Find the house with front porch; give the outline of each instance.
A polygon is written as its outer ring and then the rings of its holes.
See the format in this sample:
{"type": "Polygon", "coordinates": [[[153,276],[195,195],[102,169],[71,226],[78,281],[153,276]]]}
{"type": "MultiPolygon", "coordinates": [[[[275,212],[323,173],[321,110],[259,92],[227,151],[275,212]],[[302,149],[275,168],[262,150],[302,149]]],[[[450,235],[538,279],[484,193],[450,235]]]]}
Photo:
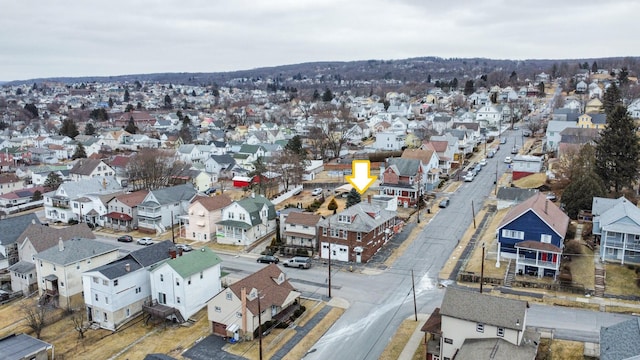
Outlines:
{"type": "Polygon", "coordinates": [[[276,230],[276,214],[274,204],[268,199],[261,195],[252,194],[251,196],[234,202],[222,209],[222,220],[217,223],[219,226],[218,243],[247,246],[262,238],[272,235],[276,230]]]}
{"type": "Polygon", "coordinates": [[[185,236],[187,239],[206,242],[215,240],[217,235],[220,231],[219,227],[217,223],[222,219],[222,209],[231,204],[232,200],[225,194],[215,195],[210,197],[206,196],[196,196],[191,202],[188,208],[188,224],[186,225],[185,236]]]}
{"type": "Polygon", "coordinates": [[[76,200],[72,205],[72,201],[88,195],[93,195],[98,196],[116,193],[122,191],[122,187],[115,177],[96,178],[98,177],[74,182],[67,182],[60,185],[57,190],[43,194],[44,200],[44,211],[47,220],[53,222],[62,222],[67,223],[71,220],[79,220],[80,211],[79,204],[76,200]]]}
{"type": "Polygon", "coordinates": [[[87,313],[87,321],[94,324],[98,324],[101,328],[114,331],[136,317],[142,312],[143,305],[151,299],[151,287],[149,271],[150,267],[170,258],[172,247],[175,251],[174,245],[171,241],[167,240],[131,252],[122,258],[83,273],[82,278],[84,300],[87,313]]]}
{"type": "Polygon", "coordinates": [[[430,360],[445,359],[520,359],[535,360],[540,339],[540,334],[527,328],[527,315],[529,304],[525,301],[490,295],[449,286],[446,290],[440,308],[436,308],[421,329],[427,334],[426,359],[430,360]]]}
{"type": "Polygon", "coordinates": [[[402,206],[407,207],[416,205],[421,195],[425,193],[426,187],[423,183],[423,179],[425,171],[424,166],[420,160],[407,158],[388,158],[382,173],[382,181],[379,187],[381,195],[393,196],[397,198],[397,203],[402,206]]]}
{"type": "Polygon", "coordinates": [[[186,214],[189,205],[197,192],[191,184],[183,184],[170,187],[153,190],[149,192],[138,206],[138,230],[150,233],[159,233],[171,228],[175,223],[175,219],[186,214]]]}
{"type": "Polygon", "coordinates": [[[535,275],[539,277],[550,276],[555,279],[559,272],[563,246],[570,219],[558,206],[546,198],[544,193],[540,192],[512,208],[501,221],[497,229],[498,248],[496,265],[499,266],[501,259],[511,259],[516,261],[516,271],[520,274],[535,275]]]}
{"type": "Polygon", "coordinates": [[[260,325],[266,322],[287,322],[294,311],[300,307],[300,300],[301,294],[295,290],[286,277],[285,273],[276,264],[269,264],[256,272],[232,284],[213,297],[207,304],[208,319],[211,323],[212,333],[219,336],[239,340],[252,340],[257,335],[256,331],[260,325]]]}
{"type": "Polygon", "coordinates": [[[105,227],[116,231],[123,231],[128,232],[137,228],[138,224],[138,218],[137,214],[138,206],[146,197],[149,192],[148,190],[140,190],[134,192],[118,195],[107,202],[107,212],[104,216],[105,219],[104,224],[105,227]]]}
{"type": "Polygon", "coordinates": [[[222,290],[221,280],[221,258],[206,246],[197,250],[186,252],[177,252],[175,257],[150,267],[151,301],[143,307],[143,311],[155,316],[159,315],[169,319],[175,319],[179,324],[187,320],[200,310],[206,306],[209,301],[222,290]],[[165,313],[166,308],[173,308],[172,313],[165,313]]]}
{"type": "Polygon", "coordinates": [[[40,223],[38,217],[34,212],[17,216],[5,218],[0,223],[0,271],[6,269],[20,260],[19,255],[19,242],[21,233],[33,223],[40,223]]]}
{"type": "Polygon", "coordinates": [[[405,149],[402,154],[401,158],[420,160],[424,170],[424,175],[422,178],[422,183],[426,191],[434,190],[438,185],[440,181],[439,159],[435,150],[426,148],[422,148],[420,149],[405,149]]]}
{"type": "Polygon", "coordinates": [[[57,245],[35,255],[35,260],[39,295],[44,297],[47,302],[52,302],[61,308],[73,308],[83,303],[82,273],[116,260],[119,255],[119,248],[114,245],[83,238],[76,238],[65,241],[59,240],[57,245]]]}
{"type": "Polygon", "coordinates": [[[616,199],[607,199],[594,197],[592,208],[596,206],[593,219],[593,233],[600,241],[600,251],[599,256],[602,261],[606,261],[623,264],[630,263],[636,264],[640,263],[640,209],[624,197],[616,199]]]}
{"type": "Polygon", "coordinates": [[[395,232],[395,212],[389,211],[369,202],[362,202],[348,208],[341,212],[328,217],[319,221],[317,227],[317,235],[321,258],[347,262],[366,263],[391,237],[395,232]]]}
{"type": "Polygon", "coordinates": [[[282,237],[283,237],[285,245],[285,253],[292,255],[298,254],[302,251],[306,251],[309,256],[313,256],[317,251],[317,238],[316,227],[322,216],[313,213],[305,212],[290,212],[284,220],[282,237]]]}

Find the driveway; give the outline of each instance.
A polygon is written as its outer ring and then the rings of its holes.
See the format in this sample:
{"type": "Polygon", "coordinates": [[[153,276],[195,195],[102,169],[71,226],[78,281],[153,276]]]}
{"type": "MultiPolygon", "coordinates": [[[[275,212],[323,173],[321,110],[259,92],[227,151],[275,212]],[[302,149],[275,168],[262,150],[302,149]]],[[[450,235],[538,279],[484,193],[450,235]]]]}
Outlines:
{"type": "Polygon", "coordinates": [[[194,360],[245,360],[245,358],[228,353],[222,349],[226,344],[226,341],[221,337],[214,335],[209,335],[181,355],[187,358],[194,360]]]}

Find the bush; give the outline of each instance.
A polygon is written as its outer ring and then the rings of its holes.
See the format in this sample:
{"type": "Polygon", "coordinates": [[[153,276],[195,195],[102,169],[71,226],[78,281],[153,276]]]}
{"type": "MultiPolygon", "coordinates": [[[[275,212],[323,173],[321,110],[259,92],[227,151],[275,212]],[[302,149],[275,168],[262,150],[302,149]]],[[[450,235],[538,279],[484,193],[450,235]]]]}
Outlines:
{"type": "Polygon", "coordinates": [[[68,225],[74,225],[79,223],[78,220],[74,219],[70,219],[68,222],[68,225]]]}

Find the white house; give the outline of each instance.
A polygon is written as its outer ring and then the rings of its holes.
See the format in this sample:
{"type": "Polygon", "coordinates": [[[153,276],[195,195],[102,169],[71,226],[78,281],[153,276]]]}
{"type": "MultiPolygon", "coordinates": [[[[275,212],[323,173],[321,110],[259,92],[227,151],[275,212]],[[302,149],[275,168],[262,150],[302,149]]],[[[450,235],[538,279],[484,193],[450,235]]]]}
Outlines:
{"type": "Polygon", "coordinates": [[[89,195],[101,196],[116,193],[122,191],[122,187],[115,177],[96,178],[71,182],[61,184],[57,190],[44,194],[44,207],[45,215],[48,220],[53,222],[60,221],[65,223],[72,219],[78,220],[80,211],[79,203],[75,202],[76,209],[70,202],[84,196],[89,195]]]}
{"type": "Polygon", "coordinates": [[[173,308],[180,312],[170,315],[176,317],[178,321],[182,322],[180,318],[186,320],[208,304],[206,303],[222,290],[221,281],[221,258],[208,248],[204,247],[195,251],[186,252],[152,267],[150,272],[152,301],[158,304],[173,308]]]}
{"type": "Polygon", "coordinates": [[[185,215],[190,202],[197,193],[191,184],[184,184],[171,187],[153,190],[148,193],[144,199],[138,206],[138,228],[148,231],[161,232],[171,228],[178,216],[185,215]]]}
{"type": "Polygon", "coordinates": [[[247,246],[262,238],[271,234],[276,230],[276,214],[274,204],[262,195],[253,195],[250,197],[237,201],[222,209],[222,220],[217,223],[220,225],[220,234],[217,242],[222,243],[247,246]]]}
{"type": "Polygon", "coordinates": [[[173,243],[167,240],[132,252],[122,258],[86,272],[82,273],[83,294],[87,312],[87,320],[91,323],[96,323],[102,328],[114,331],[127,322],[142,312],[144,303],[151,298],[151,287],[149,267],[169,258],[173,243]]]}
{"type": "Polygon", "coordinates": [[[110,177],[115,176],[115,170],[101,160],[99,159],[82,158],[77,160],[73,167],[69,172],[70,177],[72,181],[85,180],[98,177],[110,177]]]}
{"type": "Polygon", "coordinates": [[[394,132],[378,132],[376,135],[376,140],[373,146],[376,150],[380,150],[393,151],[400,150],[404,146],[405,142],[405,135],[401,134],[397,134],[394,132]]]}

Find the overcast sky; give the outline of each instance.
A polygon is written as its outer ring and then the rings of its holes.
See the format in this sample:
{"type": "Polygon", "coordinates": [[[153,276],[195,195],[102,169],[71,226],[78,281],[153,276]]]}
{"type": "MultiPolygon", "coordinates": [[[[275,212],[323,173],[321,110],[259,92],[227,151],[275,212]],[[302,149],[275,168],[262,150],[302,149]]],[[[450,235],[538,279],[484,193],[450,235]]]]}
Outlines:
{"type": "Polygon", "coordinates": [[[96,76],[167,72],[218,72],[316,61],[385,60],[424,56],[455,57],[482,57],[498,59],[560,59],[640,55],[638,44],[640,1],[552,0],[468,0],[446,1],[420,0],[231,0],[222,1],[210,0],[108,0],[99,2],[94,0],[0,0],[0,81],[21,80],[44,77],[73,76],[96,76]]]}

